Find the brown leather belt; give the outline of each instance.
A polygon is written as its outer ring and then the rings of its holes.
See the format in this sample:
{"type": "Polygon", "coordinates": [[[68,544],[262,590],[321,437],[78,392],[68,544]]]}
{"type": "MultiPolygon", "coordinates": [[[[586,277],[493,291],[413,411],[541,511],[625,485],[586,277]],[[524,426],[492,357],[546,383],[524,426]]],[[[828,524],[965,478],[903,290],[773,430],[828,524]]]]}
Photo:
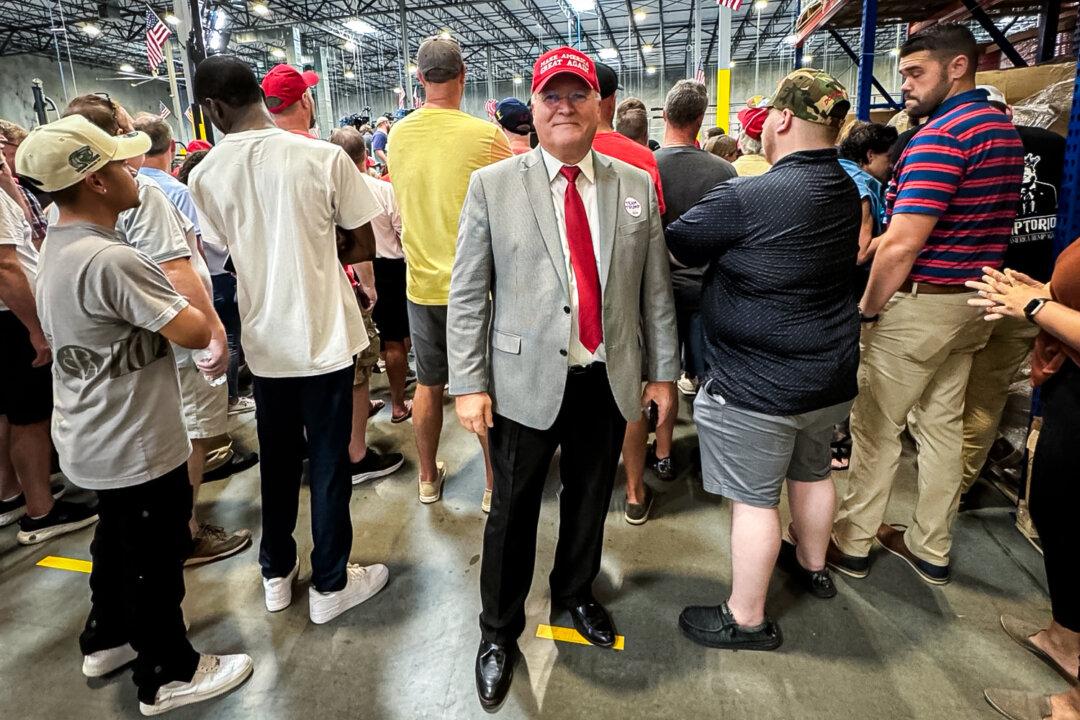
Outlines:
{"type": "Polygon", "coordinates": [[[910,280],[905,280],[898,290],[900,292],[920,294],[948,294],[971,293],[976,292],[964,285],[947,285],[933,284],[921,282],[913,282],[910,280]]]}

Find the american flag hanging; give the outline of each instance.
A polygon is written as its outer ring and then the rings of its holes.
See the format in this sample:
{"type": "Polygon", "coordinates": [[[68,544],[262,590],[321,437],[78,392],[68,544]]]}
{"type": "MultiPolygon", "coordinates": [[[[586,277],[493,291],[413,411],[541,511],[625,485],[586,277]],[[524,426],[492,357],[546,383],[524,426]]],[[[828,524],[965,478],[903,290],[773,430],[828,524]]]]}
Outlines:
{"type": "Polygon", "coordinates": [[[148,7],[146,15],[146,44],[147,58],[151,72],[155,72],[164,59],[163,50],[164,45],[172,34],[168,26],[148,7]]]}
{"type": "Polygon", "coordinates": [[[398,109],[405,110],[405,92],[403,89],[399,89],[398,96],[398,109]]]}
{"type": "Polygon", "coordinates": [[[495,118],[498,102],[494,99],[488,99],[485,104],[485,110],[488,116],[489,120],[494,120],[495,118]]]}
{"type": "Polygon", "coordinates": [[[699,64],[696,69],[694,77],[694,81],[701,84],[705,85],[705,74],[703,66],[699,64]]]}
{"type": "Polygon", "coordinates": [[[728,8],[734,12],[740,8],[742,4],[742,0],[717,0],[719,6],[728,8]]]}
{"type": "Polygon", "coordinates": [[[414,88],[413,95],[413,108],[416,109],[420,108],[422,104],[420,97],[417,91],[414,88]]]}
{"type": "Polygon", "coordinates": [[[171,116],[171,112],[169,108],[165,105],[163,101],[159,101],[159,116],[161,119],[165,119],[171,116]]]}

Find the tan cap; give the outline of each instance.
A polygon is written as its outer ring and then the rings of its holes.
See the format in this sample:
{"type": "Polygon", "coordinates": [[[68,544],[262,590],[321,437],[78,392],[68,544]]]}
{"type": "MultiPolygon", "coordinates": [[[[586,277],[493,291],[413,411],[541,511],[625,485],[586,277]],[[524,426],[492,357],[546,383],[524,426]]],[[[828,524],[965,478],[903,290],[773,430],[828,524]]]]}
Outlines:
{"type": "Polygon", "coordinates": [[[442,83],[447,82],[460,76],[464,70],[464,66],[460,46],[455,40],[437,37],[433,37],[425,40],[420,46],[417,56],[417,69],[420,74],[427,82],[436,83],[442,83]]]}
{"type": "Polygon", "coordinates": [[[77,184],[89,174],[99,170],[112,161],[126,160],[144,154],[150,149],[151,141],[147,133],[133,132],[120,136],[111,136],[81,115],[73,114],[48,124],[34,128],[19,146],[15,157],[16,173],[44,192],[58,191],[77,184]]]}

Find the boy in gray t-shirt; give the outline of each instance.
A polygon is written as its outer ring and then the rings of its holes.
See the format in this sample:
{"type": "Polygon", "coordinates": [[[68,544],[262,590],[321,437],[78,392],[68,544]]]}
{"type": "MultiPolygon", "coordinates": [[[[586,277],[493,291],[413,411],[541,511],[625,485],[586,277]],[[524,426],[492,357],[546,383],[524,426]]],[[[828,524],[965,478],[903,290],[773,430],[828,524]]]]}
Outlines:
{"type": "Polygon", "coordinates": [[[180,603],[184,595],[183,566],[192,542],[188,527],[193,495],[184,466],[191,449],[185,431],[175,362],[169,342],[196,350],[211,341],[207,318],[175,292],[160,269],[144,255],[122,241],[115,228],[119,213],[139,204],[138,188],[124,160],[145,153],[150,141],[142,132],[113,137],[77,114],[35,129],[19,147],[16,159],[18,173],[51,195],[59,209],[58,222],[48,229],[36,281],[36,302],[42,328],[56,359],[53,365],[54,392],[53,437],[65,475],[76,485],[97,491],[99,521],[92,546],[92,608],[80,641],[84,675],[97,678],[132,662],[142,714],[152,715],[221,694],[245,681],[253,667],[247,655],[199,655],[188,642],[180,603]]]}

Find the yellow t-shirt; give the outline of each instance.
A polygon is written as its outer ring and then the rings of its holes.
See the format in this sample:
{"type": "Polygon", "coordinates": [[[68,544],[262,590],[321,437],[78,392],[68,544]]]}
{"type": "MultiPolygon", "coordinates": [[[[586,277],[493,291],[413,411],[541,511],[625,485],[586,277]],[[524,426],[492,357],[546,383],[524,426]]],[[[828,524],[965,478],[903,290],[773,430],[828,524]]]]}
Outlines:
{"type": "Polygon", "coordinates": [[[392,127],[388,142],[388,169],[398,202],[402,221],[402,244],[407,264],[407,297],[411,302],[422,305],[446,305],[455,253],[459,220],[472,171],[511,156],[508,141],[499,126],[457,110],[420,108],[392,127]]]}
{"type": "Polygon", "coordinates": [[[742,155],[732,163],[736,171],[739,176],[757,176],[763,174],[772,167],[763,156],[755,154],[752,155],[742,155]]]}

